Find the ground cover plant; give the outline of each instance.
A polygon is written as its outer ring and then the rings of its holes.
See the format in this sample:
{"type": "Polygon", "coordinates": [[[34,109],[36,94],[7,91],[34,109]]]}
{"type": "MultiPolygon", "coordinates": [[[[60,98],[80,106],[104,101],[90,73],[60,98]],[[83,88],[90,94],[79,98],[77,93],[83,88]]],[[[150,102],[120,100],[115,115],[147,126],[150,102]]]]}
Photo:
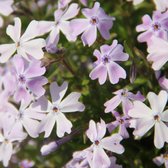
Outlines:
{"type": "Polygon", "coordinates": [[[54,0],[0,0],[0,102],[0,167],[19,168],[29,168],[33,167],[42,168],[143,168],[168,167],[168,107],[167,103],[168,97],[168,76],[167,72],[168,50],[168,0],[162,0],[54,0]]]}

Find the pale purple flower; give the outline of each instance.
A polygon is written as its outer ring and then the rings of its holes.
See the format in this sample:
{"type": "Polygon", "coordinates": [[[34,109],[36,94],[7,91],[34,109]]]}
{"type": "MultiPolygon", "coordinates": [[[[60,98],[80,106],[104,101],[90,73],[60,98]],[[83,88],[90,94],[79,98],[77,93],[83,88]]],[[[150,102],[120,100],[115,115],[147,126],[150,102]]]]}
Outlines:
{"type": "Polygon", "coordinates": [[[168,42],[160,38],[154,37],[152,37],[151,42],[151,43],[148,47],[148,51],[149,55],[147,56],[147,60],[150,62],[152,62],[152,68],[156,71],[160,70],[166,63],[168,60],[168,42]]]}
{"type": "Polygon", "coordinates": [[[137,32],[142,32],[138,37],[138,41],[141,42],[147,42],[149,45],[151,42],[151,37],[155,36],[166,40],[168,39],[167,33],[168,25],[168,12],[162,13],[160,11],[156,11],[153,13],[152,20],[149,15],[145,14],[142,18],[143,23],[142,24],[137,26],[136,28],[137,32]]]}
{"type": "Polygon", "coordinates": [[[90,167],[95,168],[99,167],[100,165],[103,167],[109,167],[111,163],[110,160],[110,159],[106,153],[105,150],[120,154],[124,153],[124,149],[120,142],[123,138],[118,134],[114,134],[108,137],[102,138],[105,136],[106,132],[106,125],[104,121],[102,119],[101,122],[96,124],[92,119],[89,123],[89,128],[86,133],[91,142],[93,143],[91,147],[92,147],[93,153],[93,158],[90,158],[89,165],[90,163],[90,167]]]}
{"type": "Polygon", "coordinates": [[[155,147],[159,149],[163,147],[164,146],[164,142],[168,142],[168,136],[167,131],[168,133],[168,128],[166,124],[168,121],[168,110],[163,111],[167,103],[168,97],[168,95],[166,91],[160,91],[160,92],[157,96],[155,93],[151,92],[148,93],[147,98],[149,100],[150,106],[152,108],[150,108],[140,101],[134,101],[134,106],[128,113],[131,118],[132,116],[132,119],[130,121],[130,127],[136,128],[135,129],[133,133],[136,137],[137,136],[141,137],[146,133],[153,127],[154,127],[154,143],[155,147]]]}
{"type": "Polygon", "coordinates": [[[111,99],[109,100],[104,104],[106,108],[105,111],[106,112],[113,112],[121,103],[122,105],[123,113],[127,115],[129,110],[132,108],[133,108],[133,101],[137,100],[142,101],[146,100],[145,99],[144,97],[139,91],[135,94],[134,95],[131,91],[130,93],[127,89],[121,89],[115,92],[112,93],[116,95],[117,96],[115,96],[111,99]]]}
{"type": "Polygon", "coordinates": [[[5,124],[0,130],[0,161],[4,162],[3,163],[3,166],[6,167],[7,167],[9,163],[9,159],[10,160],[12,155],[14,152],[14,145],[13,143],[19,142],[23,141],[26,137],[26,135],[22,130],[18,129],[14,131],[10,130],[8,126],[8,124],[11,125],[9,124],[11,123],[6,124],[5,122],[5,124]]]}
{"type": "Polygon", "coordinates": [[[166,11],[168,8],[168,1],[166,0],[154,0],[155,6],[156,4],[156,9],[162,12],[166,11]]]}
{"type": "Polygon", "coordinates": [[[34,161],[32,161],[25,159],[26,160],[22,160],[19,164],[20,167],[23,168],[31,168],[35,165],[34,161]]]}
{"type": "Polygon", "coordinates": [[[118,112],[114,111],[113,114],[116,120],[112,122],[107,124],[107,127],[110,133],[115,129],[118,127],[119,127],[118,133],[124,138],[129,138],[129,134],[127,130],[127,129],[129,126],[129,119],[130,119],[129,117],[124,115],[120,115],[118,112]]]}
{"type": "Polygon", "coordinates": [[[165,154],[161,154],[161,155],[154,158],[153,161],[157,166],[160,166],[164,164],[165,168],[168,168],[168,155],[166,152],[165,154]]]}
{"type": "Polygon", "coordinates": [[[43,58],[44,53],[42,49],[44,46],[45,48],[45,40],[41,38],[35,39],[34,38],[38,36],[39,36],[39,32],[34,29],[38,23],[37,21],[32,21],[28,26],[24,34],[21,37],[21,22],[20,18],[15,18],[14,21],[14,27],[13,25],[9,25],[6,30],[7,35],[15,42],[11,44],[4,44],[0,45],[0,52],[1,56],[0,58],[0,62],[3,63],[7,62],[10,57],[16,52],[20,55],[28,60],[32,57],[36,58],[34,59],[39,59],[43,58]]]}
{"type": "Polygon", "coordinates": [[[108,39],[110,38],[110,33],[109,31],[112,27],[114,18],[107,15],[101,7],[99,2],[95,2],[94,7],[91,9],[88,8],[82,9],[82,13],[86,18],[75,19],[71,21],[71,27],[72,25],[74,35],[77,36],[82,33],[82,34],[81,38],[84,46],[86,45],[90,46],[96,41],[97,35],[97,29],[98,29],[102,37],[107,40],[108,39]]]}
{"type": "Polygon", "coordinates": [[[95,63],[95,68],[91,71],[90,75],[89,75],[92,80],[94,80],[98,78],[99,82],[101,85],[104,84],[108,76],[109,79],[112,84],[114,84],[118,83],[120,78],[125,79],[126,77],[126,73],[124,69],[119,65],[115,62],[121,61],[125,61],[129,58],[128,54],[124,53],[123,50],[123,46],[119,44],[117,40],[114,40],[111,46],[107,45],[103,45],[100,47],[100,51],[96,49],[93,54],[97,57],[97,61],[95,63]]]}
{"type": "Polygon", "coordinates": [[[43,113],[38,112],[34,109],[30,107],[27,106],[29,106],[29,102],[26,102],[22,101],[19,110],[18,110],[15,108],[13,108],[13,112],[15,112],[15,120],[12,127],[13,130],[17,130],[18,128],[22,130],[23,130],[23,127],[29,135],[34,138],[37,138],[39,134],[38,130],[40,122],[39,121],[43,119],[45,116],[45,114],[43,113]]]}
{"type": "Polygon", "coordinates": [[[60,38],[60,32],[62,32],[64,34],[68,41],[75,41],[77,37],[72,34],[72,30],[69,19],[71,19],[75,17],[78,13],[79,12],[79,8],[78,4],[74,3],[72,3],[69,7],[64,10],[59,9],[54,12],[54,15],[55,21],[47,21],[41,26],[45,26],[50,32],[50,33],[47,39],[47,46],[51,45],[50,44],[54,45],[54,43],[58,43],[58,42],[60,38]]]}
{"type": "MultiPolygon", "coordinates": [[[[32,62],[29,62],[20,56],[16,54],[12,60],[13,65],[12,74],[15,78],[15,82],[13,88],[15,85],[15,90],[14,97],[15,101],[19,102],[19,101],[23,100],[28,101],[32,99],[32,94],[36,97],[40,97],[45,94],[45,89],[42,87],[48,82],[47,78],[46,78],[43,76],[46,70],[44,66],[43,68],[41,65],[41,61],[36,60],[32,60],[32,62]]],[[[9,87],[11,87],[10,84],[9,87]]]]}
{"type": "Polygon", "coordinates": [[[85,107],[83,104],[78,101],[81,95],[80,93],[74,92],[70,93],[67,97],[63,99],[64,96],[68,88],[68,84],[65,82],[60,86],[55,82],[54,82],[50,84],[50,92],[52,100],[51,102],[48,100],[43,96],[37,100],[37,101],[32,104],[32,108],[33,108],[37,111],[47,113],[46,117],[43,119],[39,127],[39,132],[45,132],[44,138],[45,136],[45,138],[49,137],[52,131],[55,124],[57,125],[56,128],[56,133],[58,137],[63,137],[65,133],[71,134],[72,123],[66,118],[65,114],[71,112],[83,111],[85,107]]]}

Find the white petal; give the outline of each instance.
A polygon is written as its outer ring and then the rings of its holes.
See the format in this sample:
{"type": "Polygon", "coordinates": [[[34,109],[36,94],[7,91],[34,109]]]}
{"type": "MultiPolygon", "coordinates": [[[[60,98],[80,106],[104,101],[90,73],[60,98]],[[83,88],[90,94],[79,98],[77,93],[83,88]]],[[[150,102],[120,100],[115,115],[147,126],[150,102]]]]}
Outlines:
{"type": "Polygon", "coordinates": [[[92,120],[90,120],[89,124],[89,128],[86,132],[87,137],[92,141],[90,142],[93,142],[97,140],[98,140],[97,137],[97,132],[96,123],[92,120]]]}
{"type": "Polygon", "coordinates": [[[21,45],[21,49],[22,48],[24,49],[26,54],[29,56],[31,56],[38,60],[43,58],[44,54],[43,49],[42,51],[43,46],[44,48],[46,44],[44,39],[37,38],[39,39],[35,39],[30,41],[25,42],[21,45]]]}
{"type": "Polygon", "coordinates": [[[160,122],[156,122],[155,125],[154,140],[155,147],[159,149],[163,147],[164,146],[164,142],[168,142],[168,128],[161,120],[160,122]]]}
{"type": "Polygon", "coordinates": [[[136,120],[136,127],[133,133],[135,136],[140,136],[140,137],[144,135],[146,133],[153,127],[155,122],[154,119],[147,119],[149,118],[145,119],[147,118],[140,119],[142,118],[136,120]]]}
{"type": "Polygon", "coordinates": [[[68,20],[74,17],[78,14],[79,10],[79,5],[77,3],[74,3],[70,4],[70,5],[61,18],[61,19],[66,20],[68,20]]]}
{"type": "Polygon", "coordinates": [[[27,117],[24,117],[23,121],[22,122],[24,127],[27,132],[31,137],[36,138],[38,137],[38,132],[39,122],[37,120],[31,119],[27,117]]]}
{"type": "Polygon", "coordinates": [[[0,45],[0,63],[4,63],[8,61],[11,56],[13,55],[16,50],[16,45],[14,44],[2,44],[4,45],[0,45]]]}
{"type": "Polygon", "coordinates": [[[124,152],[124,148],[120,143],[120,142],[123,138],[122,139],[121,135],[117,134],[113,134],[112,136],[104,138],[101,140],[101,144],[103,148],[109,151],[114,152],[118,154],[122,154],[124,152]]]}
{"type": "Polygon", "coordinates": [[[143,103],[140,101],[134,101],[134,106],[130,111],[129,109],[128,115],[133,118],[151,118],[153,117],[152,112],[152,110],[143,103]]]}
{"type": "Polygon", "coordinates": [[[11,158],[13,152],[13,148],[12,143],[8,142],[7,144],[4,144],[3,149],[3,164],[6,168],[8,166],[9,162],[9,161],[11,158]]]}
{"type": "Polygon", "coordinates": [[[101,164],[101,167],[109,167],[110,165],[110,160],[106,153],[105,152],[102,148],[98,146],[99,147],[95,146],[97,147],[94,147],[93,158],[93,162],[91,167],[94,168],[98,168],[101,164]]]}
{"type": "Polygon", "coordinates": [[[58,137],[63,137],[65,133],[71,134],[69,133],[71,133],[72,123],[66,118],[64,114],[60,112],[60,114],[59,112],[56,116],[57,130],[56,132],[58,137]]]}
{"type": "Polygon", "coordinates": [[[69,83],[65,82],[60,86],[57,86],[59,85],[55,82],[52,82],[50,85],[50,92],[53,104],[54,103],[55,104],[59,104],[60,103],[68,88],[68,84],[69,83]]]}
{"type": "Polygon", "coordinates": [[[13,25],[9,25],[6,30],[7,36],[8,34],[15,43],[19,42],[21,34],[21,22],[20,18],[15,18],[14,21],[14,27],[13,25]]]}
{"type": "Polygon", "coordinates": [[[159,112],[163,112],[164,109],[167,102],[168,96],[166,91],[160,91],[160,92],[157,96],[155,93],[151,92],[148,93],[147,98],[149,100],[151,108],[152,108],[153,112],[157,113],[159,112]]]}
{"type": "Polygon", "coordinates": [[[53,114],[51,113],[49,113],[41,122],[39,126],[39,133],[44,132],[45,132],[44,138],[45,136],[45,138],[49,137],[52,131],[55,124],[56,120],[53,114]]]}
{"type": "Polygon", "coordinates": [[[78,102],[79,97],[80,99],[81,94],[76,92],[73,92],[70,94],[60,103],[59,108],[61,112],[70,112],[83,111],[85,107],[82,103],[78,102]]]}

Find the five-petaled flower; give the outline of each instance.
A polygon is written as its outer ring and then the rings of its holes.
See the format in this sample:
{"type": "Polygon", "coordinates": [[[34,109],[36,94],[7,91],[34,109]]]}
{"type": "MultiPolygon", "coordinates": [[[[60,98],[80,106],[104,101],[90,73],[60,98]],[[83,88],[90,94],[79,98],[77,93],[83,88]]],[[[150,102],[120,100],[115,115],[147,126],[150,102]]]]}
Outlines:
{"type": "Polygon", "coordinates": [[[39,128],[39,132],[45,132],[45,137],[49,137],[52,131],[55,124],[56,122],[57,128],[56,133],[58,137],[63,137],[65,133],[71,133],[72,123],[65,117],[64,113],[75,112],[79,111],[83,111],[85,108],[85,107],[82,103],[78,102],[78,98],[79,99],[81,94],[76,92],[73,92],[68,95],[63,101],[62,99],[66,92],[68,87],[68,83],[64,82],[60,87],[56,82],[54,82],[50,84],[50,92],[52,100],[52,102],[48,101],[45,96],[43,96],[37,100],[37,101],[32,104],[32,109],[33,107],[36,111],[41,112],[47,113],[46,117],[42,120],[40,125],[39,128]]]}
{"type": "Polygon", "coordinates": [[[155,127],[154,136],[154,143],[155,147],[160,149],[161,148],[164,146],[164,142],[168,142],[168,128],[166,124],[168,121],[168,110],[163,111],[165,107],[168,99],[168,95],[166,91],[160,91],[160,92],[157,96],[155,93],[151,92],[148,93],[147,98],[149,100],[150,106],[152,108],[150,108],[140,101],[134,101],[134,106],[128,113],[131,118],[132,116],[132,119],[130,121],[130,127],[136,128],[135,129],[133,133],[136,137],[137,136],[141,137],[146,133],[153,127],[155,127]]]}
{"type": "Polygon", "coordinates": [[[126,79],[126,73],[124,69],[119,65],[115,62],[120,61],[124,61],[128,60],[129,57],[128,54],[124,53],[123,50],[123,46],[119,44],[117,40],[114,40],[111,46],[107,45],[103,45],[100,47],[100,51],[99,51],[96,49],[93,54],[97,57],[97,61],[95,63],[95,68],[91,71],[90,75],[89,75],[92,80],[94,80],[98,78],[99,82],[101,85],[104,84],[107,78],[107,74],[109,78],[109,79],[112,84],[114,84],[118,83],[120,78],[126,79]]]}

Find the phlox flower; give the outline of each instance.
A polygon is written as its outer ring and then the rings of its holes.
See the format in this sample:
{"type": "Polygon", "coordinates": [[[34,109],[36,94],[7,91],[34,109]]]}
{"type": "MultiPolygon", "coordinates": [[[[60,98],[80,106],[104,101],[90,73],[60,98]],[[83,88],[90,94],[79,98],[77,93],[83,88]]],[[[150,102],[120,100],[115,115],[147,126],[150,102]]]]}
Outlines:
{"type": "Polygon", "coordinates": [[[45,116],[45,114],[43,113],[38,112],[34,109],[30,107],[27,106],[29,106],[29,102],[26,102],[22,101],[20,107],[18,111],[13,105],[13,111],[15,114],[14,119],[15,119],[12,125],[12,129],[15,130],[19,129],[23,130],[23,127],[29,135],[34,138],[37,138],[39,134],[38,130],[40,122],[39,121],[43,119],[45,116]]]}
{"type": "Polygon", "coordinates": [[[166,0],[154,0],[155,6],[156,4],[156,9],[162,12],[166,11],[167,8],[168,10],[168,1],[166,0]]]}
{"type": "Polygon", "coordinates": [[[133,118],[130,121],[130,127],[136,128],[135,129],[133,133],[136,137],[137,136],[141,137],[146,133],[153,127],[154,127],[154,143],[155,147],[160,149],[161,148],[164,146],[164,142],[168,142],[168,136],[167,131],[168,133],[168,128],[166,124],[167,121],[168,123],[168,110],[163,111],[165,107],[168,99],[168,95],[166,91],[160,91],[160,92],[157,96],[155,93],[151,92],[148,93],[147,98],[150,104],[150,108],[140,101],[134,101],[134,107],[128,112],[129,116],[133,118]]]}
{"type": "Polygon", "coordinates": [[[82,94],[75,92],[70,93],[64,100],[63,97],[67,91],[68,85],[65,81],[60,87],[56,82],[54,82],[50,84],[50,92],[52,100],[50,103],[49,99],[48,101],[45,96],[40,97],[37,101],[32,104],[32,108],[36,109],[35,110],[40,112],[47,113],[46,117],[43,119],[39,127],[39,132],[45,132],[45,138],[49,137],[52,131],[55,124],[56,122],[57,127],[56,129],[56,133],[58,137],[63,137],[65,133],[69,133],[68,134],[71,132],[72,124],[66,117],[64,114],[65,113],[80,111],[83,111],[85,107],[82,103],[78,102],[78,100],[82,94]]]}
{"type": "Polygon", "coordinates": [[[18,129],[14,131],[10,130],[7,123],[5,123],[3,127],[0,130],[0,162],[1,160],[3,162],[3,166],[6,167],[8,166],[9,162],[9,161],[11,158],[11,157],[15,150],[14,149],[14,144],[12,143],[16,142],[15,143],[17,142],[18,143],[22,141],[26,138],[26,134],[19,129],[18,129]]]}
{"type": "Polygon", "coordinates": [[[113,45],[103,45],[100,47],[100,51],[96,49],[93,54],[96,56],[97,60],[95,63],[95,68],[91,71],[90,75],[89,75],[92,80],[94,80],[98,78],[99,82],[101,85],[104,84],[107,78],[107,74],[109,78],[109,79],[112,84],[114,84],[118,83],[120,78],[126,79],[126,73],[124,69],[119,65],[115,62],[120,61],[124,61],[128,60],[129,57],[128,54],[124,53],[123,50],[123,46],[119,44],[117,40],[114,40],[112,44],[113,45]]]}
{"type": "Polygon", "coordinates": [[[153,14],[152,18],[148,15],[147,14],[142,17],[143,24],[137,26],[136,28],[137,32],[142,32],[138,37],[138,41],[141,42],[147,42],[149,46],[150,43],[151,45],[151,37],[155,36],[163,39],[167,40],[167,35],[168,23],[167,25],[168,19],[168,12],[162,13],[159,11],[155,11],[153,14]]]}
{"type": "Polygon", "coordinates": [[[108,39],[110,38],[110,34],[109,31],[112,27],[114,18],[107,15],[104,11],[100,6],[100,3],[96,2],[95,3],[92,9],[87,8],[83,9],[82,8],[82,13],[86,18],[75,19],[71,21],[71,27],[72,25],[74,35],[77,36],[82,33],[82,34],[81,38],[84,46],[86,45],[90,46],[96,41],[97,35],[97,29],[98,29],[103,38],[107,40],[108,39]]]}
{"type": "Polygon", "coordinates": [[[93,157],[89,159],[91,160],[89,162],[91,168],[96,168],[100,166],[100,165],[105,168],[107,168],[109,167],[111,163],[110,159],[106,153],[105,150],[120,154],[124,153],[124,149],[120,142],[122,139],[122,137],[118,134],[114,134],[108,137],[102,138],[105,136],[106,132],[106,125],[104,121],[102,119],[101,122],[96,124],[92,119],[89,123],[89,128],[86,133],[87,136],[93,144],[92,143],[93,157]]]}
{"type": "Polygon", "coordinates": [[[74,3],[70,4],[65,10],[59,9],[54,12],[54,15],[55,21],[47,21],[42,25],[46,27],[50,30],[50,33],[47,39],[47,46],[52,45],[50,44],[54,45],[55,44],[56,46],[59,41],[60,37],[60,32],[62,32],[64,34],[68,41],[75,41],[76,39],[76,37],[72,35],[72,28],[71,28],[69,19],[71,19],[77,15],[79,11],[78,4],[74,3]]]}
{"type": "Polygon", "coordinates": [[[152,37],[151,42],[151,43],[148,47],[148,53],[149,53],[147,57],[147,60],[150,62],[152,62],[152,68],[156,71],[160,70],[168,60],[168,49],[167,51],[168,46],[168,42],[160,38],[154,37],[152,37]]]}
{"type": "Polygon", "coordinates": [[[112,93],[116,95],[117,96],[115,96],[109,100],[104,104],[106,108],[105,111],[106,112],[112,112],[120,105],[118,104],[122,104],[123,113],[127,115],[129,110],[132,108],[133,108],[133,101],[137,100],[142,101],[144,101],[145,98],[144,97],[139,91],[135,94],[134,95],[131,91],[130,93],[127,89],[121,89],[112,93]]]}
{"type": "Polygon", "coordinates": [[[127,130],[127,129],[129,126],[129,117],[124,115],[120,115],[118,112],[114,111],[113,114],[116,120],[112,122],[107,124],[107,127],[110,133],[116,128],[119,127],[119,129],[118,133],[124,138],[129,138],[129,134],[127,130]]]}
{"type": "MultiPolygon", "coordinates": [[[[12,5],[14,1],[12,0],[7,0],[3,1],[1,0],[0,3],[0,14],[4,16],[9,16],[13,11],[12,5]]],[[[1,16],[0,17],[0,27],[4,26],[3,25],[3,20],[1,16]]]]}
{"type": "Polygon", "coordinates": [[[161,154],[161,155],[154,158],[153,161],[157,166],[160,166],[164,164],[165,168],[168,168],[168,155],[166,152],[165,154],[161,154]]]}
{"type": "Polygon", "coordinates": [[[40,35],[37,33],[36,35],[36,30],[32,29],[32,28],[36,27],[33,25],[37,25],[37,21],[32,21],[28,26],[24,34],[21,37],[21,22],[20,18],[15,18],[14,21],[14,27],[13,25],[9,25],[6,30],[7,35],[15,42],[11,44],[4,44],[0,45],[0,54],[1,54],[0,58],[0,62],[3,63],[7,62],[10,57],[16,52],[21,56],[22,56],[28,60],[32,57],[39,60],[39,59],[43,58],[44,53],[43,52],[42,48],[45,47],[45,40],[41,38],[35,39],[34,38],[40,35]]]}
{"type": "Polygon", "coordinates": [[[126,0],[129,1],[133,1],[133,5],[137,5],[143,2],[145,0],[126,0]]]}
{"type": "MultiPolygon", "coordinates": [[[[32,93],[35,97],[39,97],[45,94],[45,89],[42,87],[48,82],[47,78],[46,78],[43,76],[46,70],[44,66],[43,68],[41,65],[41,61],[35,60],[34,60],[31,62],[29,62],[20,56],[19,55],[15,55],[12,60],[13,68],[11,74],[14,76],[15,80],[14,85],[13,87],[15,88],[14,97],[15,101],[19,102],[19,101],[23,100],[28,101],[32,99],[32,93]]],[[[11,87],[9,83],[8,85],[10,87],[11,87]]]]}

